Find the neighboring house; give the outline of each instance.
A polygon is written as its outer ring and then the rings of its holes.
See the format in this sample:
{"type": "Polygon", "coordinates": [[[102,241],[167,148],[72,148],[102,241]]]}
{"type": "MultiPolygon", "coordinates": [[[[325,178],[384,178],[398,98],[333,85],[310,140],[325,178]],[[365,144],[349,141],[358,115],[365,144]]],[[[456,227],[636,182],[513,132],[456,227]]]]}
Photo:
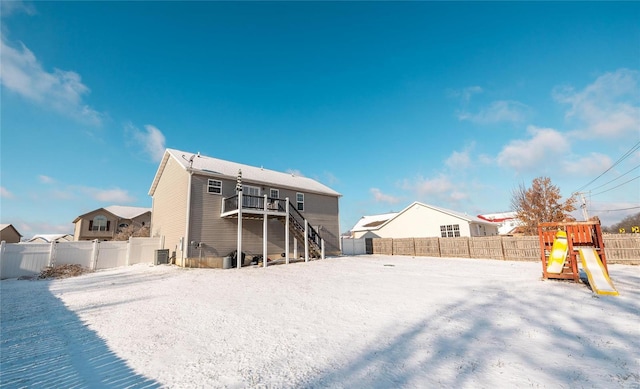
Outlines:
{"type": "Polygon", "coordinates": [[[26,242],[33,243],[43,243],[60,242],[64,242],[73,241],[74,239],[73,235],[67,234],[37,234],[26,242]]]}
{"type": "Polygon", "coordinates": [[[166,248],[170,249],[176,264],[184,266],[199,266],[220,267],[223,259],[241,246],[241,252],[251,256],[263,254],[265,250],[265,240],[268,258],[273,259],[282,255],[305,253],[304,225],[307,220],[309,254],[319,256],[323,238],[326,255],[339,255],[339,193],[312,179],[290,173],[284,173],[167,148],[148,193],[153,199],[151,236],[164,236],[166,248]],[[242,200],[240,210],[238,187],[242,188],[242,200]],[[267,236],[263,241],[263,229],[267,226],[267,236]]]}
{"type": "MultiPolygon", "coordinates": [[[[384,221],[385,217],[380,216],[381,223],[366,228],[364,233],[359,232],[360,237],[373,238],[410,238],[433,237],[463,237],[494,236],[498,234],[497,225],[482,219],[454,211],[425,204],[418,202],[414,202],[406,208],[384,221]]],[[[376,219],[371,216],[369,218],[376,219]]]]}
{"type": "Polygon", "coordinates": [[[133,225],[139,228],[150,225],[151,219],[151,208],[112,205],[104,208],[100,208],[77,217],[73,222],[75,224],[74,233],[74,241],[89,240],[112,240],[117,233],[123,228],[133,225]]]}
{"type": "Polygon", "coordinates": [[[364,238],[372,238],[377,237],[373,231],[378,229],[384,223],[399,214],[396,212],[392,213],[388,213],[376,215],[364,216],[359,220],[351,230],[351,237],[355,239],[364,238]]]}
{"type": "Polygon", "coordinates": [[[7,243],[19,243],[22,236],[12,224],[0,224],[0,241],[4,241],[7,243]]]}
{"type": "Polygon", "coordinates": [[[506,212],[496,213],[477,215],[478,218],[484,220],[494,223],[498,226],[498,231],[499,235],[520,235],[519,228],[521,225],[520,221],[517,218],[517,213],[512,211],[510,212],[506,212]]]}

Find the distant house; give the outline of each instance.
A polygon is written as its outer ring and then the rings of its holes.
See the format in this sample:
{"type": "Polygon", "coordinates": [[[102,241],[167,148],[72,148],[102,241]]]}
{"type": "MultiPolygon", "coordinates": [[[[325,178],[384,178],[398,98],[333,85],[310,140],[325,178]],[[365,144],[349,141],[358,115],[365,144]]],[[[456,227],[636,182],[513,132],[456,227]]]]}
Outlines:
{"type": "Polygon", "coordinates": [[[60,242],[64,242],[73,241],[74,239],[73,235],[67,234],[37,234],[26,242],[33,243],[43,243],[60,242]]]}
{"type": "Polygon", "coordinates": [[[499,235],[521,235],[520,229],[521,223],[517,218],[517,213],[512,211],[510,212],[504,212],[487,214],[477,215],[478,218],[487,221],[494,223],[498,226],[498,231],[499,235]]]}
{"type": "Polygon", "coordinates": [[[377,230],[380,226],[397,215],[398,215],[398,212],[392,212],[394,213],[389,213],[367,216],[363,216],[354,226],[351,230],[351,237],[355,239],[364,238],[370,238],[377,237],[373,231],[377,230]]]}
{"type": "Polygon", "coordinates": [[[396,214],[388,214],[366,217],[365,222],[371,221],[359,227],[360,220],[353,229],[357,230],[354,237],[377,238],[390,238],[451,237],[461,237],[494,236],[498,234],[498,229],[496,224],[478,218],[454,211],[429,205],[419,202],[415,202],[396,214]]]}
{"type": "Polygon", "coordinates": [[[239,241],[242,253],[253,256],[263,254],[266,248],[268,258],[280,258],[282,254],[308,254],[304,247],[308,247],[310,256],[320,255],[323,241],[326,255],[339,255],[339,193],[315,180],[291,173],[285,173],[167,148],[148,193],[153,198],[151,236],[165,236],[165,247],[170,249],[177,265],[219,267],[224,257],[237,250],[239,241]],[[267,230],[266,238],[264,234],[265,225],[267,230]],[[307,231],[305,239],[305,224],[307,231]]]}
{"type": "Polygon", "coordinates": [[[0,224],[0,241],[4,241],[7,243],[19,243],[22,236],[12,224],[0,224]]]}
{"type": "Polygon", "coordinates": [[[113,240],[114,236],[122,229],[132,225],[139,228],[150,225],[151,219],[151,208],[123,206],[114,205],[104,208],[100,208],[77,217],[73,222],[75,224],[73,237],[75,241],[86,240],[113,240]]]}

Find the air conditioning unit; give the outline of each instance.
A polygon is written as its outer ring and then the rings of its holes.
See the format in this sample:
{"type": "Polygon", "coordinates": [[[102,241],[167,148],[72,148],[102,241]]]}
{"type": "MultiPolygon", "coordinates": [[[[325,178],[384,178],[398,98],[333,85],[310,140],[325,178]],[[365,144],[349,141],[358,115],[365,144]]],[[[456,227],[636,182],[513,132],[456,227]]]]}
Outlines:
{"type": "Polygon", "coordinates": [[[170,263],[169,262],[169,249],[158,249],[160,250],[155,250],[155,262],[154,260],[155,265],[166,264],[170,263]]]}

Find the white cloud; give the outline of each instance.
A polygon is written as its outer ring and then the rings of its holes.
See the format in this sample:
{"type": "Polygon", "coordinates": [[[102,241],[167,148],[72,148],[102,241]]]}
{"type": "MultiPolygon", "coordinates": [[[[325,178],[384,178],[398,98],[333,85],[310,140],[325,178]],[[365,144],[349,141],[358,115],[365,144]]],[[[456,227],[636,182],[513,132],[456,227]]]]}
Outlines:
{"type": "Polygon", "coordinates": [[[81,187],[81,191],[92,198],[101,202],[117,204],[126,203],[132,203],[136,199],[129,195],[127,191],[122,189],[117,188],[105,190],[96,188],[86,187],[81,187]]]}
{"type": "Polygon", "coordinates": [[[55,183],[55,180],[52,178],[45,175],[39,175],[38,178],[40,182],[46,184],[50,184],[55,183]]]}
{"type": "Polygon", "coordinates": [[[14,195],[8,190],[5,187],[1,186],[0,187],[0,197],[3,198],[10,199],[14,198],[14,195]]]}
{"type": "Polygon", "coordinates": [[[458,115],[458,119],[462,121],[465,120],[478,124],[491,124],[505,122],[519,123],[524,121],[529,116],[530,108],[525,104],[515,101],[494,101],[489,107],[482,109],[477,113],[461,112],[458,115]]]}
{"type": "Polygon", "coordinates": [[[597,78],[595,82],[589,85],[580,91],[576,91],[572,86],[555,87],[552,93],[555,100],[570,106],[566,114],[566,119],[574,119],[584,124],[585,127],[573,134],[582,138],[607,137],[621,137],[628,135],[636,134],[640,125],[640,94],[638,86],[639,72],[627,69],[620,69],[614,72],[607,73],[597,78]]]}
{"type": "Polygon", "coordinates": [[[299,170],[295,169],[288,169],[287,168],[286,173],[293,175],[292,176],[304,177],[304,175],[299,170]]]}
{"type": "Polygon", "coordinates": [[[370,191],[374,197],[374,200],[379,203],[383,203],[394,204],[398,203],[402,200],[400,198],[382,193],[378,188],[371,188],[370,191]]]}
{"type": "Polygon", "coordinates": [[[325,181],[330,185],[334,185],[340,182],[340,181],[333,173],[326,171],[324,173],[325,181]]]}
{"type": "Polygon", "coordinates": [[[506,145],[499,154],[497,158],[497,162],[500,166],[512,168],[519,172],[535,168],[550,160],[558,160],[570,149],[568,140],[559,132],[550,128],[538,128],[531,125],[527,130],[531,134],[531,138],[526,140],[515,140],[506,145]]]}
{"type": "Polygon", "coordinates": [[[483,92],[483,88],[479,86],[472,86],[459,90],[449,90],[448,95],[452,97],[459,98],[465,102],[468,102],[474,94],[478,94],[483,92]]]}
{"type": "Polygon", "coordinates": [[[608,156],[593,152],[587,156],[573,160],[566,160],[562,163],[563,171],[574,176],[592,176],[594,172],[601,172],[606,170],[612,166],[612,161],[608,156]]]}
{"type": "Polygon", "coordinates": [[[29,15],[34,15],[36,12],[34,7],[30,4],[25,4],[24,2],[15,0],[9,1],[0,1],[0,16],[4,18],[20,12],[23,12],[29,15]]]}
{"type": "Polygon", "coordinates": [[[44,70],[34,55],[22,42],[19,48],[14,48],[7,43],[3,34],[0,40],[0,50],[2,54],[0,58],[0,66],[3,70],[0,74],[0,83],[6,88],[28,100],[86,123],[97,125],[101,123],[102,115],[84,103],[83,96],[89,93],[89,88],[82,83],[80,75],[75,72],[56,69],[51,73],[44,70]]]}
{"type": "Polygon", "coordinates": [[[426,179],[422,177],[417,178],[414,183],[408,186],[411,187],[418,192],[418,194],[422,196],[426,195],[441,194],[451,192],[455,187],[448,177],[441,175],[437,177],[432,179],[426,179]]]}
{"type": "Polygon", "coordinates": [[[146,155],[150,157],[152,161],[157,162],[161,161],[165,151],[166,147],[165,145],[166,141],[165,137],[161,131],[156,127],[152,125],[144,125],[145,130],[141,130],[130,123],[125,126],[125,131],[129,133],[136,147],[138,147],[142,149],[146,155]]]}
{"type": "Polygon", "coordinates": [[[461,151],[453,151],[452,153],[445,161],[446,166],[452,169],[463,169],[467,168],[471,166],[471,150],[473,146],[471,146],[461,151]]]}
{"type": "Polygon", "coordinates": [[[468,199],[468,194],[464,192],[464,184],[457,184],[451,181],[449,177],[441,173],[439,176],[429,179],[420,176],[413,180],[405,180],[402,186],[405,190],[414,191],[419,199],[432,203],[434,198],[450,204],[454,204],[461,200],[468,199]]]}

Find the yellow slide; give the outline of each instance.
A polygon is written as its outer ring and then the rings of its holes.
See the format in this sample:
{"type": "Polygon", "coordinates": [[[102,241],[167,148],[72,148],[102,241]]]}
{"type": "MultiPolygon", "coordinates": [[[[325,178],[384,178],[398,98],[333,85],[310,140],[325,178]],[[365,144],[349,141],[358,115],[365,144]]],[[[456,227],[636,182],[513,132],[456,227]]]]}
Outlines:
{"type": "Polygon", "coordinates": [[[566,232],[559,230],[556,234],[552,247],[547,264],[547,273],[561,274],[567,254],[568,249],[567,236],[566,232]]]}
{"type": "Polygon", "coordinates": [[[583,269],[586,272],[592,291],[598,294],[605,295],[619,295],[613,284],[598,254],[594,248],[580,248],[579,252],[583,269]]]}

